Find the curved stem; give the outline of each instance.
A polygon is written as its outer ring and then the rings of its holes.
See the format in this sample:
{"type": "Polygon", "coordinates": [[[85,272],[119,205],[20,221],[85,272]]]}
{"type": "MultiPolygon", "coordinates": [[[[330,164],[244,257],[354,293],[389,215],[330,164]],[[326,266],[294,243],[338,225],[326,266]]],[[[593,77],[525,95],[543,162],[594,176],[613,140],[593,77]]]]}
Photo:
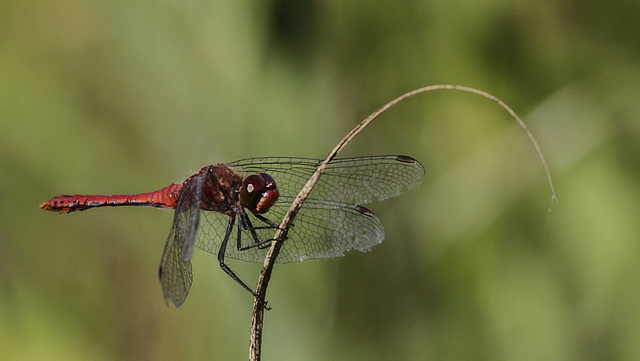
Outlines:
{"type": "Polygon", "coordinates": [[[261,348],[264,312],[264,303],[259,300],[265,300],[268,285],[276,259],[284,242],[285,236],[296,215],[329,162],[358,134],[380,115],[398,103],[408,98],[421,93],[437,90],[456,90],[479,95],[496,103],[512,117],[524,131],[534,147],[544,168],[553,198],[559,202],[548,165],[539,145],[524,123],[514,111],[498,98],[486,92],[466,86],[442,84],[419,88],[408,92],[394,99],[375,111],[360,123],[339,142],[319,166],[298,194],[285,215],[273,239],[282,239],[282,241],[274,241],[267,253],[257,284],[256,293],[259,297],[254,299],[250,339],[250,361],[259,361],[261,357],[261,348]]]}

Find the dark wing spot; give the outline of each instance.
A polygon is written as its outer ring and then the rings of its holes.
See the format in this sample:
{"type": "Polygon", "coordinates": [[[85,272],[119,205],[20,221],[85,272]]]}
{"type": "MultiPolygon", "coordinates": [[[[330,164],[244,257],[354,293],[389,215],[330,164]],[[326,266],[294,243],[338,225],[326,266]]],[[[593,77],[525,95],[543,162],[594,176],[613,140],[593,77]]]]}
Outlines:
{"type": "Polygon", "coordinates": [[[401,162],[410,163],[414,163],[415,161],[415,159],[411,157],[407,156],[400,155],[396,157],[396,160],[401,162]]]}
{"type": "Polygon", "coordinates": [[[358,205],[356,205],[355,210],[366,216],[373,217],[374,217],[374,213],[368,209],[362,206],[358,205]]]}

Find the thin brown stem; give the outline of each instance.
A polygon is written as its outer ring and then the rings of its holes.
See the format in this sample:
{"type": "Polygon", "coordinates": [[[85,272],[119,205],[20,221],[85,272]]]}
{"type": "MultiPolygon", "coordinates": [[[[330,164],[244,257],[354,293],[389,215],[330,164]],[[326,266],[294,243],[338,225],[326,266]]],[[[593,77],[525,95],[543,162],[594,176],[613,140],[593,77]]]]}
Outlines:
{"type": "MultiPolygon", "coordinates": [[[[558,201],[557,196],[549,168],[540,147],[532,134],[518,115],[501,100],[490,94],[480,90],[464,86],[446,85],[433,85],[413,90],[402,95],[391,101],[371,114],[346,135],[327,156],[300,191],[282,220],[274,238],[283,239],[293,220],[329,162],[358,134],[380,115],[398,103],[408,98],[421,93],[437,90],[455,90],[467,92],[482,96],[496,103],[511,115],[511,116],[525,132],[535,149],[544,168],[553,198],[558,201]]],[[[265,300],[268,285],[276,259],[284,241],[274,241],[267,253],[257,284],[256,293],[260,298],[254,299],[250,339],[250,361],[259,361],[261,357],[261,348],[264,312],[264,303],[259,300],[265,300]]]]}

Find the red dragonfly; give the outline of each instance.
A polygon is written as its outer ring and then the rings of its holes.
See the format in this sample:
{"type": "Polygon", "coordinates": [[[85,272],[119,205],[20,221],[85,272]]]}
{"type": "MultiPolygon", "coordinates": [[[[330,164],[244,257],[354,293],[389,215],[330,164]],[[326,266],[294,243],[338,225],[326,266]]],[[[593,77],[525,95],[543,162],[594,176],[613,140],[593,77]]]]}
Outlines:
{"type": "MultiPolygon", "coordinates": [[[[173,223],[163,253],[159,269],[159,276],[165,301],[179,307],[185,300],[192,282],[191,258],[194,246],[217,256],[221,268],[238,283],[255,296],[254,292],[237,276],[225,262],[225,257],[254,262],[263,262],[274,232],[296,195],[322,161],[317,159],[281,157],[243,159],[231,163],[206,166],[180,184],[172,184],[155,192],[129,195],[65,195],[53,198],[39,206],[44,210],[66,213],[107,206],[146,206],[175,209],[173,223]],[[230,240],[235,240],[235,246],[227,247],[230,240]]],[[[331,161],[297,215],[293,225],[287,232],[287,239],[276,261],[284,263],[302,261],[309,259],[337,257],[352,249],[366,251],[384,240],[384,229],[376,216],[361,204],[371,203],[374,197],[381,200],[397,196],[405,189],[412,189],[421,183],[425,174],[423,166],[412,157],[391,155],[335,159],[331,161]]]]}

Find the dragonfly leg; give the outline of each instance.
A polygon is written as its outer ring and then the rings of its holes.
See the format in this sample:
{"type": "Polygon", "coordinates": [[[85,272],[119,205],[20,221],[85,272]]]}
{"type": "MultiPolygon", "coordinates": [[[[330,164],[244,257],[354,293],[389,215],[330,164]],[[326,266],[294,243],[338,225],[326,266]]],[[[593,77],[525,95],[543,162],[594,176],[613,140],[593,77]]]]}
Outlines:
{"type": "Polygon", "coordinates": [[[279,228],[278,225],[267,218],[259,214],[254,214],[255,217],[266,224],[268,225],[264,226],[253,226],[250,220],[247,216],[247,213],[243,211],[242,213],[244,222],[243,223],[243,227],[245,230],[256,229],[275,229],[279,228]]]}
{"type": "Polygon", "coordinates": [[[267,224],[269,226],[261,227],[257,227],[260,228],[278,228],[279,230],[278,224],[277,224],[270,220],[260,214],[254,214],[255,217],[261,221],[267,224]]]}
{"type": "MultiPolygon", "coordinates": [[[[268,310],[271,309],[267,306],[267,302],[263,298],[259,296],[240,279],[231,269],[224,261],[226,250],[227,244],[233,228],[235,221],[235,215],[231,215],[228,223],[223,241],[221,243],[219,251],[217,256],[221,269],[237,283],[254,296],[262,304],[264,308],[268,310]]],[[[241,222],[238,222],[238,232],[237,241],[240,242],[242,226],[241,227],[241,222]]]]}
{"type": "MultiPolygon", "coordinates": [[[[241,239],[238,235],[237,249],[240,251],[244,251],[256,247],[260,249],[264,249],[269,247],[271,241],[278,240],[283,240],[281,239],[270,238],[265,240],[260,240],[256,232],[256,229],[266,229],[279,228],[275,223],[260,215],[255,215],[258,219],[264,222],[270,226],[254,227],[251,221],[247,215],[243,210],[240,214],[240,222],[244,230],[248,230],[250,232],[253,239],[253,243],[245,247],[242,246],[241,239]]],[[[239,226],[239,236],[241,230],[239,226]]]]}
{"type": "MultiPolygon", "coordinates": [[[[259,214],[255,214],[256,218],[257,218],[263,222],[268,224],[272,227],[264,227],[267,228],[274,228],[281,229],[278,225],[273,222],[265,217],[259,214]]],[[[286,238],[286,232],[287,230],[285,228],[282,238],[275,238],[268,240],[271,241],[275,240],[278,241],[284,241],[286,238]]],[[[270,245],[264,241],[263,244],[259,244],[257,247],[261,249],[267,248],[270,245]]]]}

